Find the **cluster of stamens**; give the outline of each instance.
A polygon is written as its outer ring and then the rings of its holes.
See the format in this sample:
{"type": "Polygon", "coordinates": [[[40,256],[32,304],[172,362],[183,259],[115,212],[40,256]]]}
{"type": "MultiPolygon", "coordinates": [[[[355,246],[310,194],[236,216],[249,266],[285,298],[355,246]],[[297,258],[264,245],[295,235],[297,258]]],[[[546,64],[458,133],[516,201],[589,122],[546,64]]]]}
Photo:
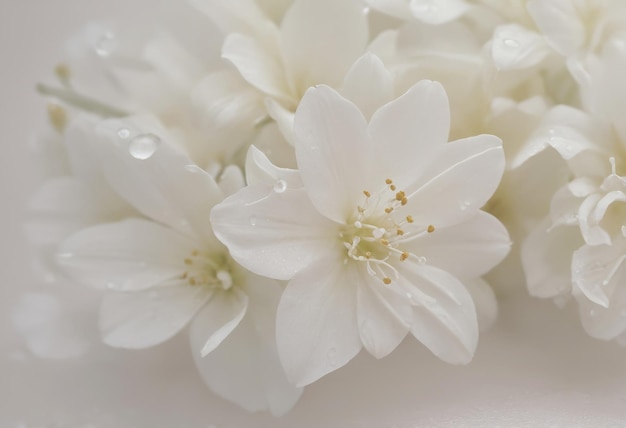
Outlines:
{"type": "Polygon", "coordinates": [[[356,219],[340,235],[344,242],[349,257],[354,260],[365,262],[369,274],[378,278],[386,285],[391,284],[393,278],[398,279],[399,275],[397,270],[391,263],[395,256],[401,262],[413,257],[420,261],[424,259],[402,249],[402,244],[406,243],[426,234],[433,233],[436,229],[431,223],[425,227],[416,225],[412,215],[404,215],[399,222],[393,214],[400,208],[408,204],[409,196],[402,190],[398,190],[396,186],[391,179],[385,179],[385,188],[374,194],[368,190],[364,190],[365,202],[357,207],[356,219]],[[352,240],[345,241],[346,237],[352,240]]]}
{"type": "Polygon", "coordinates": [[[181,279],[186,280],[190,286],[204,286],[219,287],[225,290],[230,289],[233,284],[233,280],[227,266],[215,262],[214,259],[207,254],[198,250],[193,250],[190,256],[184,259],[184,263],[187,267],[185,272],[181,275],[181,279]]]}

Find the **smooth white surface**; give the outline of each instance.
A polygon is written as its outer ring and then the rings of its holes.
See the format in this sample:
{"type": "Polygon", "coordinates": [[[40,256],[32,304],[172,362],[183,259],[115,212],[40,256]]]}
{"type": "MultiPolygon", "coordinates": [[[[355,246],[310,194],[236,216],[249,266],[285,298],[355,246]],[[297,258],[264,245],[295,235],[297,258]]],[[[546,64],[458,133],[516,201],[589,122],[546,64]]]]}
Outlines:
{"type": "Polygon", "coordinates": [[[61,53],[64,39],[88,20],[121,16],[124,20],[143,16],[139,1],[50,0],[1,1],[0,6],[0,50],[2,54],[0,114],[4,153],[0,160],[0,187],[2,194],[0,254],[2,260],[0,298],[0,428],[95,428],[188,427],[192,428],[299,427],[361,427],[408,428],[429,426],[448,427],[626,427],[626,349],[586,337],[573,308],[559,310],[550,303],[527,298],[523,290],[502,300],[497,328],[481,336],[475,361],[467,367],[455,367],[439,362],[415,341],[406,341],[389,358],[379,361],[362,354],[354,362],[307,388],[299,404],[285,417],[277,420],[266,414],[249,414],[209,393],[197,376],[184,335],[150,351],[123,352],[101,346],[91,347],[88,360],[42,361],[30,354],[10,324],[10,315],[22,293],[45,288],[31,268],[31,258],[21,227],[26,201],[36,186],[36,173],[27,156],[28,136],[44,126],[45,112],[43,101],[35,94],[34,83],[47,78],[61,53]]]}

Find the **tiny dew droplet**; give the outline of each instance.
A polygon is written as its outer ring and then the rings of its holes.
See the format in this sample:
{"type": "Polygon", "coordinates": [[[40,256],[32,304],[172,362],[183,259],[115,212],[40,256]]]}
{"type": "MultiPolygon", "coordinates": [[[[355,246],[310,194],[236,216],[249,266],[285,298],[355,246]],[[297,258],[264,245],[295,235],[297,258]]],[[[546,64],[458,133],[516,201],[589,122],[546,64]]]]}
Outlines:
{"type": "Polygon", "coordinates": [[[257,222],[257,217],[253,215],[249,217],[249,222],[251,226],[256,226],[257,222]]]}
{"type": "Polygon", "coordinates": [[[287,184],[285,180],[280,179],[274,184],[273,189],[275,193],[282,193],[286,191],[287,189],[287,184]]]}
{"type": "Polygon", "coordinates": [[[94,47],[96,54],[102,57],[108,56],[114,51],[116,47],[116,43],[115,34],[110,31],[105,31],[101,36],[95,43],[94,47]]]}
{"type": "Polygon", "coordinates": [[[130,130],[126,128],[122,128],[118,130],[117,134],[119,138],[124,139],[128,139],[130,136],[130,130]]]}
{"type": "Polygon", "coordinates": [[[609,280],[606,279],[602,281],[602,285],[605,286],[607,286],[609,284],[609,280]]]}
{"type": "Polygon", "coordinates": [[[131,156],[137,159],[141,160],[145,160],[151,157],[156,151],[161,141],[159,137],[153,134],[148,133],[146,134],[141,134],[134,137],[130,142],[128,149],[131,156]]]}
{"type": "Polygon", "coordinates": [[[418,263],[421,264],[426,264],[427,260],[426,257],[420,256],[417,259],[418,263]]]}
{"type": "Polygon", "coordinates": [[[508,38],[503,40],[504,45],[511,48],[517,48],[521,45],[520,44],[517,40],[508,38]]]}

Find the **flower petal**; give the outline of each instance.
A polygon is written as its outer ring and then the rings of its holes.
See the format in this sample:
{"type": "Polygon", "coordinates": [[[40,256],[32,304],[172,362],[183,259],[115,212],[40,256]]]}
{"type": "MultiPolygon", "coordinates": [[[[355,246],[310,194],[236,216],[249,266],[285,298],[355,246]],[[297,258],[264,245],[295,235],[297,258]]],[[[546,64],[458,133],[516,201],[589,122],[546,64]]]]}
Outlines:
{"type": "Polygon", "coordinates": [[[189,158],[173,145],[174,140],[155,119],[148,117],[136,117],[125,120],[108,120],[99,125],[98,132],[105,140],[101,145],[105,174],[112,187],[125,199],[139,211],[150,218],[167,225],[209,245],[215,245],[215,240],[208,220],[210,211],[214,205],[222,199],[222,194],[214,179],[202,169],[194,165],[189,158]],[[152,154],[145,159],[137,159],[129,153],[135,137],[150,134],[159,141],[152,154]],[[129,130],[130,136],[126,139],[120,138],[117,133],[121,129],[129,130]]]}
{"type": "Polygon", "coordinates": [[[458,18],[472,8],[466,1],[462,0],[410,0],[410,8],[414,17],[427,24],[436,25],[448,22],[458,18]]]}
{"type": "Polygon", "coordinates": [[[141,349],[157,345],[169,339],[181,330],[207,301],[211,295],[211,290],[206,287],[195,287],[185,283],[164,284],[144,291],[126,292],[112,292],[104,296],[100,310],[99,325],[103,340],[107,344],[114,347],[133,349],[141,349]]]}
{"type": "Polygon", "coordinates": [[[359,3],[351,0],[322,0],[310,1],[296,0],[286,13],[281,24],[281,39],[286,65],[296,92],[302,94],[307,87],[323,83],[338,86],[351,65],[364,50],[367,42],[368,34],[367,20],[359,3]]]}
{"type": "Polygon", "coordinates": [[[465,286],[456,278],[443,270],[427,265],[419,265],[409,259],[403,263],[399,269],[400,277],[400,284],[409,294],[414,306],[411,333],[440,359],[451,364],[468,364],[473,357],[478,339],[478,326],[475,307],[471,297],[465,286]]]}
{"type": "Polygon", "coordinates": [[[495,65],[498,70],[513,70],[530,68],[537,65],[548,55],[550,51],[541,35],[518,24],[513,23],[499,26],[494,30],[493,40],[491,48],[491,54],[495,65]]]}
{"type": "Polygon", "coordinates": [[[286,287],[280,302],[277,315],[277,342],[280,359],[290,381],[298,386],[304,386],[341,367],[347,363],[359,352],[362,347],[357,324],[356,305],[356,287],[357,277],[352,264],[345,265],[334,258],[326,258],[311,264],[295,276],[286,287]]]}
{"type": "Polygon", "coordinates": [[[140,219],[129,219],[117,223],[103,224],[84,229],[70,236],[60,245],[57,260],[58,265],[73,278],[79,282],[93,287],[123,290],[141,290],[183,274],[186,269],[184,261],[195,249],[194,242],[177,232],[153,222],[140,219]]]}
{"type": "MultiPolygon", "coordinates": [[[[613,245],[595,245],[597,246],[584,245],[573,253],[572,260],[572,281],[587,298],[596,304],[607,308],[611,303],[607,292],[611,282],[615,280],[617,272],[622,270],[625,258],[623,245],[613,245]]],[[[623,276],[617,276],[621,279],[623,276]]]]}
{"type": "Polygon", "coordinates": [[[550,298],[570,292],[572,287],[571,272],[571,254],[584,243],[576,226],[561,226],[551,227],[550,219],[544,219],[531,233],[522,244],[521,259],[526,277],[526,282],[530,294],[536,297],[550,298]]]}
{"type": "Polygon", "coordinates": [[[289,101],[289,89],[286,85],[287,80],[283,65],[277,51],[273,51],[272,46],[265,46],[261,44],[253,37],[235,33],[227,36],[222,47],[222,57],[232,62],[246,80],[258,89],[268,95],[285,101],[289,101]]]}
{"type": "Polygon", "coordinates": [[[194,352],[200,352],[201,356],[205,357],[211,352],[215,350],[220,344],[238,325],[244,316],[248,306],[248,298],[246,294],[240,290],[235,289],[227,292],[218,290],[213,293],[210,299],[207,303],[196,316],[191,324],[190,329],[191,340],[195,343],[202,343],[201,348],[192,351],[194,352]]]}
{"type": "Polygon", "coordinates": [[[436,228],[435,231],[415,240],[411,243],[417,253],[428,261],[429,265],[436,266],[450,273],[458,278],[467,279],[476,278],[485,274],[504,259],[510,249],[511,244],[507,230],[498,219],[487,213],[480,211],[469,220],[454,226],[442,228],[436,228]]]}
{"type": "Polygon", "coordinates": [[[297,188],[302,187],[299,171],[286,168],[282,168],[275,166],[261,150],[252,145],[247,152],[245,167],[247,184],[252,185],[262,184],[272,188],[281,179],[285,180],[289,188],[297,188]]]}
{"type": "Polygon", "coordinates": [[[477,318],[480,332],[490,329],[495,322],[498,314],[498,303],[494,292],[491,286],[484,280],[478,277],[477,279],[465,281],[467,289],[471,296],[476,308],[477,318]]]}
{"type": "Polygon", "coordinates": [[[426,167],[427,163],[432,160],[432,151],[448,142],[448,136],[450,128],[450,108],[445,90],[439,83],[427,80],[422,80],[413,86],[403,95],[378,109],[372,116],[368,129],[374,145],[374,158],[377,164],[386,167],[388,176],[402,187],[407,186],[409,179],[415,177],[417,171],[426,167]]]}
{"type": "Polygon", "coordinates": [[[496,190],[503,173],[505,161],[500,139],[491,135],[480,135],[442,145],[437,154],[430,160],[429,164],[416,182],[406,188],[408,200],[405,211],[413,216],[416,223],[440,225],[440,227],[457,224],[474,216],[479,208],[483,206],[496,190]]]}
{"type": "Polygon", "coordinates": [[[368,274],[365,270],[361,269],[359,273],[359,285],[357,289],[357,313],[360,338],[367,351],[376,358],[383,358],[394,350],[408,333],[412,317],[412,309],[404,294],[390,288],[368,274]]]}
{"type": "Polygon", "coordinates": [[[233,258],[249,270],[257,274],[277,279],[289,279],[302,268],[328,253],[338,233],[338,227],[320,215],[311,204],[304,188],[289,189],[289,183],[276,183],[287,187],[280,193],[264,185],[248,186],[225,200],[214,208],[211,214],[211,221],[216,235],[228,248],[233,258]]]}
{"type": "Polygon", "coordinates": [[[312,203],[321,214],[342,224],[353,212],[357,204],[362,198],[362,192],[371,184],[385,184],[369,180],[366,172],[371,170],[371,143],[366,131],[367,124],[364,117],[355,105],[345,99],[334,90],[326,86],[320,85],[307,91],[298,107],[294,123],[295,145],[296,156],[302,179],[307,189],[312,203]]]}
{"type": "Polygon", "coordinates": [[[352,66],[345,77],[343,87],[341,91],[342,95],[356,104],[364,116],[369,119],[377,109],[391,100],[394,94],[392,74],[385,67],[382,61],[374,54],[367,52],[358,59],[352,66]]]}
{"type": "Polygon", "coordinates": [[[237,327],[224,340],[219,347],[205,357],[201,357],[197,349],[202,348],[204,337],[191,334],[191,344],[194,360],[203,379],[212,391],[224,398],[235,403],[252,412],[269,410],[274,416],[281,416],[293,407],[303,391],[289,383],[279,361],[276,347],[275,322],[275,315],[282,289],[276,282],[258,277],[249,282],[250,305],[246,314],[237,327]]]}

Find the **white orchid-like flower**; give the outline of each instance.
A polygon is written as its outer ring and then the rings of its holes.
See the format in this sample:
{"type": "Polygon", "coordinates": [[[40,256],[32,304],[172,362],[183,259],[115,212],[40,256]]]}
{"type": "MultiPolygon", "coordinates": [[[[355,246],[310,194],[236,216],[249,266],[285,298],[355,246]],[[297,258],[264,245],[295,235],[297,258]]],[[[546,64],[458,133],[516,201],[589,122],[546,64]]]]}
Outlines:
{"type": "Polygon", "coordinates": [[[277,319],[277,340],[281,361],[291,381],[303,386],[346,364],[363,347],[379,359],[390,353],[409,331],[444,361],[459,364],[470,362],[478,340],[475,306],[462,280],[480,278],[508,253],[508,235],[497,219],[479,210],[496,189],[505,164],[499,138],[484,135],[448,143],[449,111],[446,94],[440,84],[422,80],[401,97],[377,109],[368,123],[356,106],[325,85],[310,89],[301,102],[295,117],[295,147],[299,171],[288,171],[271,186],[265,184],[249,185],[214,208],[211,219],[217,236],[228,246],[234,258],[253,272],[273,278],[290,280],[279,304],[277,319]]]}
{"type": "Polygon", "coordinates": [[[88,227],[68,237],[59,247],[58,262],[63,269],[80,283],[107,290],[100,309],[100,329],[104,342],[112,346],[135,349],[154,346],[170,338],[189,324],[194,357],[207,384],[218,394],[252,411],[268,410],[281,415],[295,404],[301,391],[289,385],[276,357],[273,316],[282,289],[278,283],[252,275],[232,261],[223,245],[214,237],[209,220],[209,212],[224,196],[244,184],[237,167],[225,170],[219,186],[209,174],[192,163],[187,156],[169,142],[175,138],[149,118],[104,121],[97,129],[105,176],[114,190],[137,209],[143,216],[88,227]],[[268,373],[262,379],[254,375],[237,380],[237,366],[248,376],[251,364],[257,364],[256,369],[268,373]],[[227,339],[227,348],[211,355],[227,339]],[[222,381],[226,373],[233,377],[232,383],[222,381]],[[246,357],[235,357],[229,352],[246,353],[246,357]]]}

